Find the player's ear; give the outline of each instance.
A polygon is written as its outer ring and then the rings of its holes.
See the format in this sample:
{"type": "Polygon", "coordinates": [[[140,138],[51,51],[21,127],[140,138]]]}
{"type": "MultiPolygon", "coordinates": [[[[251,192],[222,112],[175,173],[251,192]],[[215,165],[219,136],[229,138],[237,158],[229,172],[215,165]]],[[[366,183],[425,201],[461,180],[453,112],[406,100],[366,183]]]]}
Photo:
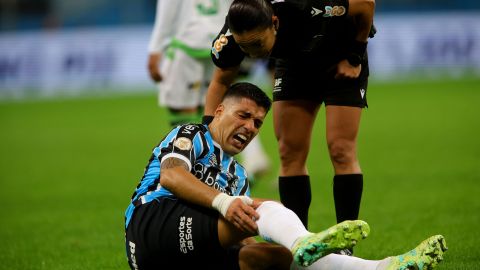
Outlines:
{"type": "Polygon", "coordinates": [[[277,16],[273,15],[272,16],[272,23],[274,27],[275,31],[278,31],[279,25],[279,18],[277,16]]]}
{"type": "Polygon", "coordinates": [[[218,105],[216,109],[214,114],[216,115],[214,116],[220,116],[223,112],[225,109],[225,107],[223,103],[222,103],[218,105]]]}

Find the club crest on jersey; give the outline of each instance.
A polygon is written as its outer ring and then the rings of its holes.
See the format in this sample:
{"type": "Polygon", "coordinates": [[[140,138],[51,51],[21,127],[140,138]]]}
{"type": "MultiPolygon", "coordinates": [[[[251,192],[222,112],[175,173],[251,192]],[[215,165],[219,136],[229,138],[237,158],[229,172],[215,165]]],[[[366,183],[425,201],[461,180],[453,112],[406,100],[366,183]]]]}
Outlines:
{"type": "Polygon", "coordinates": [[[174,143],[174,146],[181,150],[189,151],[192,147],[192,141],[189,139],[185,137],[180,137],[176,139],[174,143]]]}
{"type": "Polygon", "coordinates": [[[219,59],[219,53],[223,48],[224,46],[228,44],[228,38],[223,34],[221,34],[217,40],[216,39],[212,47],[212,54],[217,58],[215,59],[219,59]]]}
{"type": "Polygon", "coordinates": [[[344,6],[325,6],[325,14],[323,14],[323,17],[327,17],[340,16],[344,15],[346,12],[346,10],[344,6]]]}

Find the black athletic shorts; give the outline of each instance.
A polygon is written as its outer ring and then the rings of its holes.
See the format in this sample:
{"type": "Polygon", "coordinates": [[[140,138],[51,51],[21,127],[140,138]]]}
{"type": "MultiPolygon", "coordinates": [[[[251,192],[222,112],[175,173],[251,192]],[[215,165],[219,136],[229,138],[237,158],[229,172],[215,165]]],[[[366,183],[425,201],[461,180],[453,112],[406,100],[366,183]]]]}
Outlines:
{"type": "Polygon", "coordinates": [[[162,198],[136,207],[126,231],[126,249],[128,261],[131,269],[145,270],[152,269],[239,269],[238,262],[239,247],[234,247],[224,250],[220,245],[217,232],[218,212],[186,203],[180,200],[169,198],[162,198]]]}
{"type": "Polygon", "coordinates": [[[336,80],[334,77],[337,69],[332,68],[323,68],[316,66],[314,60],[304,61],[277,59],[275,69],[275,84],[273,90],[273,101],[292,100],[308,100],[313,101],[327,105],[336,105],[367,108],[367,100],[366,96],[368,81],[368,63],[362,64],[362,70],[358,79],[348,79],[336,80]]]}

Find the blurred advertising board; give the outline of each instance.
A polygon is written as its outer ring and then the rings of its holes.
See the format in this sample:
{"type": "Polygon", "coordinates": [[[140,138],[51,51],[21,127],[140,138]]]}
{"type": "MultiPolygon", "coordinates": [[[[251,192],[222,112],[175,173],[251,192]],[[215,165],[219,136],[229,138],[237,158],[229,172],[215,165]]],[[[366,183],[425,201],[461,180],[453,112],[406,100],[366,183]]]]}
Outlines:
{"type": "Polygon", "coordinates": [[[372,77],[378,79],[395,79],[409,77],[428,77],[432,78],[450,76],[454,77],[469,76],[480,76],[480,13],[461,12],[463,13],[437,13],[377,15],[375,21],[378,31],[375,37],[369,41],[369,46],[368,50],[372,77]]]}
{"type": "MultiPolygon", "coordinates": [[[[14,32],[0,33],[0,97],[20,97],[30,94],[45,96],[54,95],[59,93],[74,94],[92,90],[110,89],[117,91],[138,91],[155,88],[148,76],[146,68],[147,58],[147,47],[152,25],[130,27],[70,29],[40,32],[14,32]]],[[[443,77],[447,76],[458,77],[468,75],[480,76],[480,13],[458,13],[386,14],[376,14],[375,23],[378,31],[375,37],[369,41],[369,53],[372,78],[381,80],[415,76],[428,77],[443,77]]]]}
{"type": "Polygon", "coordinates": [[[133,91],[153,87],[146,72],[147,56],[147,46],[151,28],[142,26],[140,27],[129,27],[100,29],[96,28],[57,31],[51,32],[25,32],[0,34],[0,96],[21,96],[25,94],[52,95],[59,93],[76,93],[91,90],[111,89],[121,91],[133,91]]]}

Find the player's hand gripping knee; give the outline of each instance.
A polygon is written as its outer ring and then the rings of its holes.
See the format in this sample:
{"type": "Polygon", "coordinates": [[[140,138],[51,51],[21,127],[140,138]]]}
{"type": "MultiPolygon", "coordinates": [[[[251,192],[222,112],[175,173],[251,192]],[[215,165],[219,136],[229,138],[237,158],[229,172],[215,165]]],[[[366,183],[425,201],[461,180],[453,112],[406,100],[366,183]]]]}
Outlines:
{"type": "Polygon", "coordinates": [[[258,227],[254,221],[259,218],[259,216],[252,206],[253,204],[253,200],[246,196],[230,196],[224,193],[221,193],[216,196],[212,202],[212,207],[221,213],[225,219],[231,223],[240,230],[252,234],[257,234],[258,227]]]}

